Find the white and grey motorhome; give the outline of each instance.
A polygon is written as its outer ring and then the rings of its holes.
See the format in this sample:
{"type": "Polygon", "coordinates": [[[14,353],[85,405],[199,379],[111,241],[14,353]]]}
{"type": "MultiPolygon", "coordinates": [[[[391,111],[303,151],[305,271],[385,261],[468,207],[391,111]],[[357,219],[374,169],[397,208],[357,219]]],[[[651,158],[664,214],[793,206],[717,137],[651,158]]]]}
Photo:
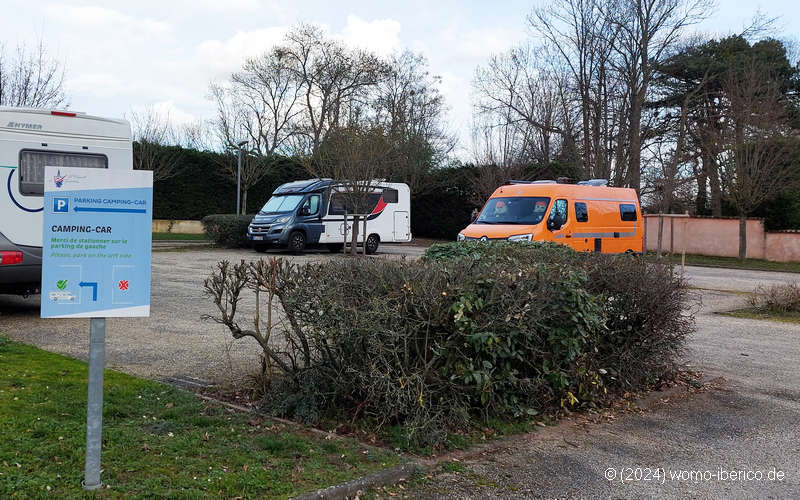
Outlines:
{"type": "Polygon", "coordinates": [[[74,112],[0,107],[0,293],[28,294],[37,293],[40,287],[43,210],[44,166],[123,169],[132,170],[132,142],[130,124],[123,120],[102,118],[74,112]]]}
{"type": "MultiPolygon", "coordinates": [[[[311,245],[325,245],[333,252],[340,251],[345,243],[351,239],[353,220],[346,184],[330,179],[310,179],[281,185],[251,222],[248,231],[248,237],[257,251],[262,252],[271,247],[283,247],[299,253],[311,245]]],[[[375,181],[368,203],[369,208],[366,212],[366,234],[362,217],[359,222],[359,245],[366,235],[366,253],[375,253],[380,243],[407,242],[411,240],[410,219],[410,189],[406,184],[375,181]]]]}

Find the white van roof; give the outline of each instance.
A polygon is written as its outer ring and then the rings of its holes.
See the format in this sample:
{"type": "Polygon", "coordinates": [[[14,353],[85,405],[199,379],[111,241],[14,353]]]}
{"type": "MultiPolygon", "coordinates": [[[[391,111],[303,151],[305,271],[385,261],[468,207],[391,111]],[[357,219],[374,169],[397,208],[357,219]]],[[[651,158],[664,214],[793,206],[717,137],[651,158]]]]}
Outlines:
{"type": "Polygon", "coordinates": [[[13,133],[23,133],[37,135],[52,135],[81,137],[132,140],[130,125],[126,120],[106,118],[68,110],[58,110],[4,107],[0,106],[0,132],[13,133]]]}

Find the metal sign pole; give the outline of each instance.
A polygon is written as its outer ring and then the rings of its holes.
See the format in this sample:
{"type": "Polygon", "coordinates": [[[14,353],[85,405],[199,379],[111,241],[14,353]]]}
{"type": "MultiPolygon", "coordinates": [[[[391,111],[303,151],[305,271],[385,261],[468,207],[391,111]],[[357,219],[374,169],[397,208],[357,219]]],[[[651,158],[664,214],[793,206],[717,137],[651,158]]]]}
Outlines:
{"type": "Polygon", "coordinates": [[[89,381],[88,386],[87,426],[86,437],[85,480],[82,487],[86,490],[95,490],[101,487],[100,468],[100,461],[102,440],[103,381],[105,358],[105,340],[106,318],[91,318],[90,325],[89,381]]]}

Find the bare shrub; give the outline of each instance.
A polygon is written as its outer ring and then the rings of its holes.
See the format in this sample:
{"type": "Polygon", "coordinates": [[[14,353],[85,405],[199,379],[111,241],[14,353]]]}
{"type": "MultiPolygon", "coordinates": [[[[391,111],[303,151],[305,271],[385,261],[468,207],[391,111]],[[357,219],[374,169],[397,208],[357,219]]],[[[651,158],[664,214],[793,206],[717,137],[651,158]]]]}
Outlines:
{"type": "Polygon", "coordinates": [[[800,312],[800,283],[795,282],[766,286],[758,286],[748,298],[749,304],[755,309],[761,312],[781,313],[800,312]]]}

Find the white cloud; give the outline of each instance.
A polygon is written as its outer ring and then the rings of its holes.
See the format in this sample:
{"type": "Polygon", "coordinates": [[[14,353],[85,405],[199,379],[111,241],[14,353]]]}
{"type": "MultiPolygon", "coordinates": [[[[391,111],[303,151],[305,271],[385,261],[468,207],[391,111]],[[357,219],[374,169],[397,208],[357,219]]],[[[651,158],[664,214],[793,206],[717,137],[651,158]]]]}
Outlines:
{"type": "Polygon", "coordinates": [[[83,93],[103,98],[111,98],[116,97],[125,92],[129,85],[117,76],[107,73],[82,73],[67,79],[66,84],[70,91],[79,93],[83,93]]]}
{"type": "Polygon", "coordinates": [[[258,0],[226,0],[223,2],[219,0],[190,0],[182,2],[187,8],[221,12],[240,11],[254,11],[263,7],[265,2],[258,0]]]}
{"type": "Polygon", "coordinates": [[[386,56],[402,47],[399,35],[401,30],[401,23],[392,19],[379,19],[371,21],[367,21],[353,14],[347,16],[347,23],[338,37],[349,46],[369,50],[381,56],[386,56]]]}
{"type": "Polygon", "coordinates": [[[441,32],[440,37],[451,61],[475,64],[483,63],[490,55],[506,51],[525,38],[520,30],[493,28],[482,28],[466,29],[458,25],[451,25],[441,32]]]}
{"type": "Polygon", "coordinates": [[[260,54],[281,41],[288,28],[280,26],[251,31],[240,31],[226,41],[214,40],[205,40],[197,46],[194,52],[192,64],[202,68],[209,78],[221,76],[235,70],[240,67],[246,58],[255,56],[260,54]]]}
{"type": "Polygon", "coordinates": [[[59,4],[48,4],[44,10],[46,14],[61,23],[73,26],[87,26],[104,31],[109,31],[131,33],[143,36],[161,35],[170,32],[172,28],[169,23],[148,18],[137,18],[122,13],[116,10],[98,6],[75,6],[59,4]]]}
{"type": "Polygon", "coordinates": [[[180,126],[181,125],[194,123],[198,119],[192,114],[187,112],[176,104],[175,101],[170,99],[165,101],[157,102],[150,105],[136,105],[131,108],[133,112],[143,116],[150,111],[154,112],[156,116],[160,117],[166,121],[167,119],[171,124],[180,126]]]}

